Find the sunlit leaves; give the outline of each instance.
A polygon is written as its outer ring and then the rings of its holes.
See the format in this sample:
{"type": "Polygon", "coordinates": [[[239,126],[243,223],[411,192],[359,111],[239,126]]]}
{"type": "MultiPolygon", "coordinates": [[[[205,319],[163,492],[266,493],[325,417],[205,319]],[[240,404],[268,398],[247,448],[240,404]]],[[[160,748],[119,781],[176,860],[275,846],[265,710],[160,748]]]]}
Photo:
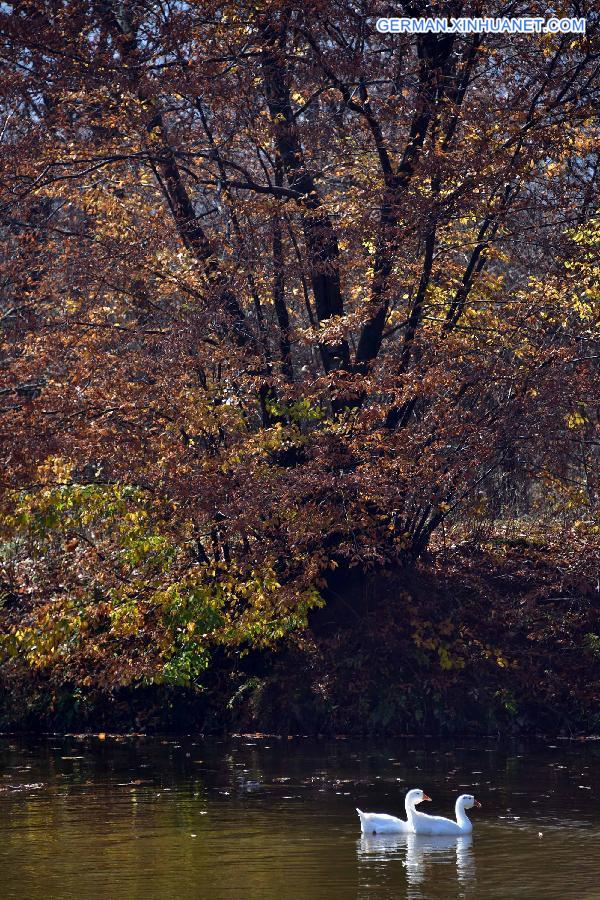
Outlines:
{"type": "Polygon", "coordinates": [[[39,478],[53,478],[32,492],[20,492],[8,497],[3,530],[4,563],[14,568],[15,585],[27,593],[32,612],[5,632],[0,644],[5,654],[21,656],[33,670],[60,668],[64,676],[87,678],[92,670],[100,681],[124,683],[139,679],[155,682],[186,683],[199,679],[210,661],[211,648],[221,644],[236,647],[268,645],[305,623],[308,610],[321,602],[315,590],[307,590],[288,608],[272,566],[247,572],[232,563],[198,561],[191,536],[193,523],[177,520],[179,531],[173,529],[176,512],[138,488],[120,485],[76,482],[72,465],[58,458],[39,470],[39,478]],[[52,558],[63,560],[57,570],[52,558]]]}
{"type": "MultiPolygon", "coordinates": [[[[1,610],[7,648],[34,668],[105,685],[158,680],[198,683],[217,645],[238,652],[271,644],[300,629],[335,569],[406,566],[451,526],[462,536],[525,514],[531,530],[588,529],[596,494],[597,261],[595,108],[598,100],[597,72],[587,44],[534,35],[518,41],[460,39],[440,65],[444,45],[370,32],[350,5],[322,0],[310,7],[209,1],[172,6],[124,4],[115,18],[108,3],[65,9],[32,2],[23,16],[3,16],[0,42],[5,69],[2,98],[1,226],[8,249],[0,260],[2,397],[6,605],[1,610]],[[276,46],[277,77],[269,84],[264,55],[276,46]],[[368,354],[358,358],[370,326],[377,335],[368,354]]],[[[458,666],[450,638],[422,625],[413,627],[415,644],[447,672],[458,666]]]]}

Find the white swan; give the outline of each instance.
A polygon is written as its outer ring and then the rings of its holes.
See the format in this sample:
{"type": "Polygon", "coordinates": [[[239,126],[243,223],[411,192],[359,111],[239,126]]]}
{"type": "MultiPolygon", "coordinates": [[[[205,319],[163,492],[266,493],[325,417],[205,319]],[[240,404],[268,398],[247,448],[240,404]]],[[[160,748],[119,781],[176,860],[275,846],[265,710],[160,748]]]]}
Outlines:
{"type": "Polygon", "coordinates": [[[360,818],[362,832],[369,834],[410,833],[414,832],[413,818],[416,813],[415,805],[425,800],[432,800],[421,789],[411,789],[406,795],[405,799],[406,821],[388,814],[366,813],[357,808],[357,812],[360,818]]]}
{"type": "Polygon", "coordinates": [[[414,811],[412,819],[415,834],[442,835],[461,835],[470,834],[473,826],[466,814],[466,809],[482,806],[472,795],[464,794],[458,797],[455,806],[456,821],[440,816],[433,816],[414,811]]]}

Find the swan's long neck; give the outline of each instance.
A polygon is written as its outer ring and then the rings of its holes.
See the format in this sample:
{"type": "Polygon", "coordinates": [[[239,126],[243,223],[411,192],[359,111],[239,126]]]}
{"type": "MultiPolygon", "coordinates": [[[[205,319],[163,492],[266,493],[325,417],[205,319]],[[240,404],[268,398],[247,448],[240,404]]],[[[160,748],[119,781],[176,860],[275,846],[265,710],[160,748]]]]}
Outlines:
{"type": "Polygon", "coordinates": [[[471,825],[470,821],[466,813],[463,800],[459,798],[456,803],[455,808],[456,819],[457,823],[460,827],[469,826],[471,825]]]}
{"type": "Polygon", "coordinates": [[[416,811],[413,798],[405,797],[405,808],[407,821],[410,826],[413,822],[413,818],[416,811]]]}

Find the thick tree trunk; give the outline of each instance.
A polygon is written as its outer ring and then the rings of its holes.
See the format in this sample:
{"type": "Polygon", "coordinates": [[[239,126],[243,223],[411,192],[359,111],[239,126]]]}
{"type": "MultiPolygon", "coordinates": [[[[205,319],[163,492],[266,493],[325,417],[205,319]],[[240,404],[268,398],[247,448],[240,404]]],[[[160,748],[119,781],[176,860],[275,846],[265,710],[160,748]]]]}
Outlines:
{"type": "Polygon", "coordinates": [[[400,238],[398,228],[402,206],[406,201],[406,193],[415,172],[419,156],[432,122],[437,114],[437,105],[446,92],[445,80],[449,78],[448,67],[454,43],[453,35],[441,37],[431,35],[421,38],[418,45],[420,63],[420,83],[415,112],[411,126],[410,135],[397,171],[386,177],[377,241],[370,301],[370,313],[361,330],[356,356],[356,364],[359,371],[365,371],[369,364],[379,353],[391,298],[390,278],[400,238]]]}
{"type": "Polygon", "coordinates": [[[140,69],[137,58],[138,52],[137,39],[126,4],[116,2],[109,7],[113,30],[119,35],[123,59],[127,64],[131,86],[149,110],[148,131],[158,130],[161,137],[160,159],[155,164],[155,171],[168,201],[181,240],[202,266],[213,299],[224,312],[231,326],[232,336],[236,344],[247,348],[260,355],[260,347],[234,291],[218,267],[211,243],[201,225],[183,181],[168,135],[161,109],[142,82],[140,69]]]}
{"type": "MultiPolygon", "coordinates": [[[[267,25],[261,32],[264,41],[261,61],[264,89],[273,126],[276,147],[290,188],[297,193],[311,273],[311,280],[318,322],[323,323],[332,317],[343,315],[343,302],[340,285],[338,241],[330,219],[323,206],[315,180],[307,168],[302,147],[292,111],[287,72],[284,58],[285,36],[267,25]]],[[[349,368],[350,358],[348,341],[343,340],[333,343],[324,342],[319,346],[325,372],[349,368]]]]}

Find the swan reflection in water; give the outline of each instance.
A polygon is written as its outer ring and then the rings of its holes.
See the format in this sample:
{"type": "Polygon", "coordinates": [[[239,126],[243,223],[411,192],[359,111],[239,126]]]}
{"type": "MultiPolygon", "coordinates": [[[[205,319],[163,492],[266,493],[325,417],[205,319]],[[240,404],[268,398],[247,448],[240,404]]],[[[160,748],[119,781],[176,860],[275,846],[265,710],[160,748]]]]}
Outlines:
{"type": "MultiPolygon", "coordinates": [[[[474,885],[475,877],[475,863],[472,847],[472,835],[450,836],[452,835],[437,836],[410,834],[391,834],[373,835],[363,834],[357,844],[357,854],[359,863],[391,861],[394,857],[402,859],[409,887],[418,888],[428,880],[428,864],[442,864],[455,863],[458,880],[461,886],[474,885]]],[[[419,897],[425,896],[418,892],[409,896],[419,897]]]]}

